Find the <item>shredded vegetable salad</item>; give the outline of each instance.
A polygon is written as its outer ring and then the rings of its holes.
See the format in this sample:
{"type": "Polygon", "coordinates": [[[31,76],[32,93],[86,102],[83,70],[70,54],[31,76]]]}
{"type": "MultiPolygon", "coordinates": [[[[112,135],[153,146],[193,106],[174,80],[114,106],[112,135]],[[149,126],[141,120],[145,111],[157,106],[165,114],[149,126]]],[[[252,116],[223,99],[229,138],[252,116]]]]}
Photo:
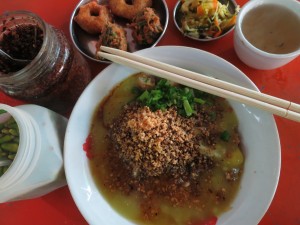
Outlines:
{"type": "Polygon", "coordinates": [[[217,37],[235,25],[236,19],[237,14],[239,10],[239,6],[236,7],[235,12],[230,12],[229,8],[229,4],[223,4],[216,0],[181,0],[182,5],[181,6],[182,19],[181,20],[182,27],[182,31],[189,36],[196,38],[210,38],[217,37]]]}

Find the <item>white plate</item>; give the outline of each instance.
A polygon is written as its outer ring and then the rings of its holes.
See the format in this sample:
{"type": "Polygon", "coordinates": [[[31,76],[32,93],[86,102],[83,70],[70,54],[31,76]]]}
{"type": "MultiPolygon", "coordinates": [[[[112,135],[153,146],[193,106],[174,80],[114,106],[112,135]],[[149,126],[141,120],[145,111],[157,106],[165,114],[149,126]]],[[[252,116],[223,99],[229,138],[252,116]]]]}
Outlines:
{"type": "MultiPolygon", "coordinates": [[[[258,223],[265,213],[269,206],[272,200],[278,184],[280,169],[280,143],[276,125],[272,115],[255,108],[244,105],[236,102],[230,101],[236,113],[239,120],[239,130],[241,134],[245,152],[245,165],[244,172],[241,183],[241,188],[237,196],[232,205],[232,209],[222,215],[218,220],[217,225],[253,225],[258,223]]],[[[91,176],[88,165],[88,160],[82,147],[90,130],[91,119],[102,98],[106,96],[113,87],[123,79],[137,71],[113,63],[100,73],[90,84],[83,93],[76,104],[69,120],[65,138],[65,147],[64,151],[65,169],[68,184],[72,195],[80,211],[89,224],[129,225],[133,224],[114,211],[101,195],[96,186],[91,176]]],[[[165,46],[146,49],[135,53],[198,72],[205,74],[209,74],[217,78],[243,86],[254,90],[258,90],[256,86],[239,70],[231,64],[221,58],[207,52],[187,47],[171,46],[165,46]]]]}

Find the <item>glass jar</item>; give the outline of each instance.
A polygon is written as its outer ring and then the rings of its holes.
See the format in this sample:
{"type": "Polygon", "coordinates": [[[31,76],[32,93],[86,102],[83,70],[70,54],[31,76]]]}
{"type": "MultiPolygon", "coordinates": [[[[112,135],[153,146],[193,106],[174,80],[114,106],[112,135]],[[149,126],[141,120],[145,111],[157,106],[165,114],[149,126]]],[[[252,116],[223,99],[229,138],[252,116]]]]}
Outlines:
{"type": "Polygon", "coordinates": [[[32,60],[29,64],[17,69],[12,65],[8,65],[9,70],[0,67],[0,89],[10,96],[32,103],[41,105],[61,113],[69,111],[91,79],[91,73],[88,65],[84,58],[73,48],[63,33],[59,30],[43,21],[39,16],[27,11],[15,11],[5,13],[0,19],[0,49],[6,48],[6,52],[15,58],[28,59],[32,60]],[[32,46],[25,48],[27,43],[32,43],[32,46]],[[14,51],[17,45],[19,51],[14,51]],[[37,51],[35,56],[33,50],[37,51]],[[40,48],[36,46],[40,43],[40,48]],[[5,44],[5,40],[9,45],[5,44]],[[7,49],[11,45],[11,49],[7,49]]]}
{"type": "MultiPolygon", "coordinates": [[[[13,118],[17,125],[18,134],[19,138],[17,150],[9,149],[3,147],[12,141],[10,140],[2,141],[0,145],[1,152],[9,154],[13,151],[14,158],[0,156],[0,160],[3,161],[3,158],[12,160],[11,164],[0,177],[0,203],[19,200],[29,199],[39,197],[66,185],[66,181],[64,173],[63,162],[63,144],[64,136],[67,124],[67,119],[60,115],[46,108],[36,105],[31,104],[12,107],[4,104],[0,104],[0,110],[13,118]]],[[[0,124],[4,124],[3,113],[0,116],[0,124]]]]}

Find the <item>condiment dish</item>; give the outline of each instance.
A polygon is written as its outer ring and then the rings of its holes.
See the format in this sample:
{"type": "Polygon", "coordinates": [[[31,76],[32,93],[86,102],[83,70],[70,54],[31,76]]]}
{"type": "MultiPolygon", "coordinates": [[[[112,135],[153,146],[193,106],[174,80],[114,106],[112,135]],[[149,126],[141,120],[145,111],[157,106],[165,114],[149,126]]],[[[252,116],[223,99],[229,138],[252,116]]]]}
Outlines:
{"type": "MultiPolygon", "coordinates": [[[[188,38],[198,41],[203,41],[203,42],[216,40],[221,38],[225,36],[233,30],[235,26],[234,25],[229,27],[229,28],[222,31],[219,35],[215,36],[211,36],[201,37],[190,34],[183,29],[182,21],[183,13],[181,12],[182,2],[183,1],[178,1],[174,8],[173,15],[174,23],[177,28],[181,33],[183,35],[188,38]]],[[[235,14],[239,9],[239,7],[235,1],[236,0],[219,0],[219,2],[227,6],[228,6],[228,10],[229,10],[231,14],[235,14]]],[[[201,19],[201,16],[198,17],[201,19]]],[[[200,30],[199,33],[201,33],[200,30]]],[[[199,27],[198,30],[200,29],[199,27]]]]}

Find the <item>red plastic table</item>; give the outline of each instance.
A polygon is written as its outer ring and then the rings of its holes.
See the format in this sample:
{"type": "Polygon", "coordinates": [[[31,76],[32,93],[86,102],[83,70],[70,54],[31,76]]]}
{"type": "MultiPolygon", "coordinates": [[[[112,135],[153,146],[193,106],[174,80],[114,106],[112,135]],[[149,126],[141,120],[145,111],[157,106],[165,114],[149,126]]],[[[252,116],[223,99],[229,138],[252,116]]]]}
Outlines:
{"type": "MultiPolygon", "coordinates": [[[[173,10],[177,0],[166,0],[168,5],[170,18],[167,30],[164,36],[158,45],[176,45],[187,46],[211,52],[225,59],[233,64],[243,71],[257,86],[262,92],[295,102],[300,104],[300,57],[285,66],[278,69],[266,71],[262,71],[249,68],[239,60],[233,49],[233,32],[221,39],[211,42],[197,42],[183,37],[176,28],[173,22],[173,10]]],[[[293,225],[300,224],[300,127],[300,123],[298,123],[281,118],[275,117],[279,132],[281,144],[282,162],[281,173],[278,188],[273,201],[267,212],[259,224],[262,225],[293,225]]],[[[68,187],[64,187],[37,199],[0,204],[0,225],[13,225],[26,224],[34,225],[87,224],[77,208],[70,194],[68,187]]],[[[39,15],[46,21],[54,26],[63,30],[69,38],[69,22],[71,14],[79,0],[0,0],[0,13],[12,10],[29,10],[39,15]]],[[[13,106],[26,103],[9,97],[0,92],[0,102],[6,104],[13,106]]],[[[108,65],[88,61],[92,70],[92,74],[95,76],[108,65]]],[[[241,7],[246,3],[246,0],[236,0],[241,7]]]]}

